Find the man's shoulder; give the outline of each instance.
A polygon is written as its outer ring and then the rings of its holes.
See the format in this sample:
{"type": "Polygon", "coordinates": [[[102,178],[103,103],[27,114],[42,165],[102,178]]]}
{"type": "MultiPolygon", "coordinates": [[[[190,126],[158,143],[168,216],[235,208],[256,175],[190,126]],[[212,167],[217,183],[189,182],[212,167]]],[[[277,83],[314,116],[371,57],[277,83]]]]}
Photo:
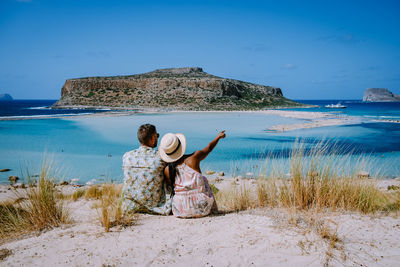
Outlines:
{"type": "Polygon", "coordinates": [[[142,146],[138,148],[127,152],[123,155],[123,159],[134,156],[135,157],[143,157],[156,158],[162,161],[158,151],[158,149],[147,147],[142,146]]]}
{"type": "Polygon", "coordinates": [[[135,153],[135,152],[139,151],[140,147],[135,149],[134,149],[126,152],[125,154],[131,153],[135,153]]]}
{"type": "Polygon", "coordinates": [[[137,154],[138,150],[139,149],[133,149],[135,150],[127,151],[128,152],[124,153],[123,158],[129,157],[129,156],[137,154]]]}

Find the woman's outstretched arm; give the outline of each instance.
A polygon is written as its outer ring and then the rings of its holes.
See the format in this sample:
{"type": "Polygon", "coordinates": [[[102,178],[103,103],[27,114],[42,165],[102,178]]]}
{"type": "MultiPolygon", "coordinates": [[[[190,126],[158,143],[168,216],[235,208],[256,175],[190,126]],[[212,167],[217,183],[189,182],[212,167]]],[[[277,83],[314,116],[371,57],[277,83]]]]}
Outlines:
{"type": "Polygon", "coordinates": [[[201,161],[207,157],[210,152],[214,149],[217,144],[219,140],[226,137],[225,132],[225,130],[224,130],[220,132],[215,139],[210,142],[206,147],[201,150],[196,151],[193,156],[194,157],[199,161],[201,161]]]}

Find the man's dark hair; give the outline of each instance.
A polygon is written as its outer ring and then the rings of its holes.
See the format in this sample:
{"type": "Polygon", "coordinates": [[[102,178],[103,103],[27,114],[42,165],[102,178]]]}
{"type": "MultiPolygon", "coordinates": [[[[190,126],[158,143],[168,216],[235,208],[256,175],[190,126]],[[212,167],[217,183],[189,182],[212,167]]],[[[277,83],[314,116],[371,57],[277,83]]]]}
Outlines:
{"type": "Polygon", "coordinates": [[[138,139],[141,144],[147,144],[148,142],[151,138],[156,132],[156,128],[154,125],[148,124],[144,124],[139,127],[137,134],[138,139]]]}

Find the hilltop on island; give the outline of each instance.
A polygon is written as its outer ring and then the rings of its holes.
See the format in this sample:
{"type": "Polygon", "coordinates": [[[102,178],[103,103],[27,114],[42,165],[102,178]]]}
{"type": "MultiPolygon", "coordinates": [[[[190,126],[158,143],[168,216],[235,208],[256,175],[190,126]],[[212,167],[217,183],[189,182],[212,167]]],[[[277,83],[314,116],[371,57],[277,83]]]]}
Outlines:
{"type": "Polygon", "coordinates": [[[366,102],[395,102],[400,101],[400,95],[396,95],[389,91],[388,89],[384,88],[367,88],[365,92],[363,97],[363,101],[366,102]]]}
{"type": "Polygon", "coordinates": [[[62,90],[60,100],[54,104],[53,108],[69,108],[78,106],[95,107],[103,106],[119,108],[151,108],[185,110],[253,110],[281,106],[298,106],[302,105],[284,97],[280,88],[255,84],[232,79],[221,78],[207,73],[198,67],[188,67],[184,68],[177,68],[159,69],[148,73],[125,76],[101,77],[91,77],[66,80],[62,90]]]}
{"type": "Polygon", "coordinates": [[[0,94],[0,101],[8,101],[13,100],[12,96],[8,94],[0,94]]]}

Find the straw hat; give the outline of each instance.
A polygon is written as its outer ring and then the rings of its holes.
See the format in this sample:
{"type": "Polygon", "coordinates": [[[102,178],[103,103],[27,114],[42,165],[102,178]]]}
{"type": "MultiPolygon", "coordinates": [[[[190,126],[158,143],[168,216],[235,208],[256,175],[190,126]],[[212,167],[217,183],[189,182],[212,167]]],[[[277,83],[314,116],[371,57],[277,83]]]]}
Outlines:
{"type": "Polygon", "coordinates": [[[184,155],[186,147],[186,139],[184,135],[179,133],[174,134],[172,133],[166,133],[162,138],[159,147],[159,153],[162,160],[168,163],[176,161],[182,157],[184,155]]]}

